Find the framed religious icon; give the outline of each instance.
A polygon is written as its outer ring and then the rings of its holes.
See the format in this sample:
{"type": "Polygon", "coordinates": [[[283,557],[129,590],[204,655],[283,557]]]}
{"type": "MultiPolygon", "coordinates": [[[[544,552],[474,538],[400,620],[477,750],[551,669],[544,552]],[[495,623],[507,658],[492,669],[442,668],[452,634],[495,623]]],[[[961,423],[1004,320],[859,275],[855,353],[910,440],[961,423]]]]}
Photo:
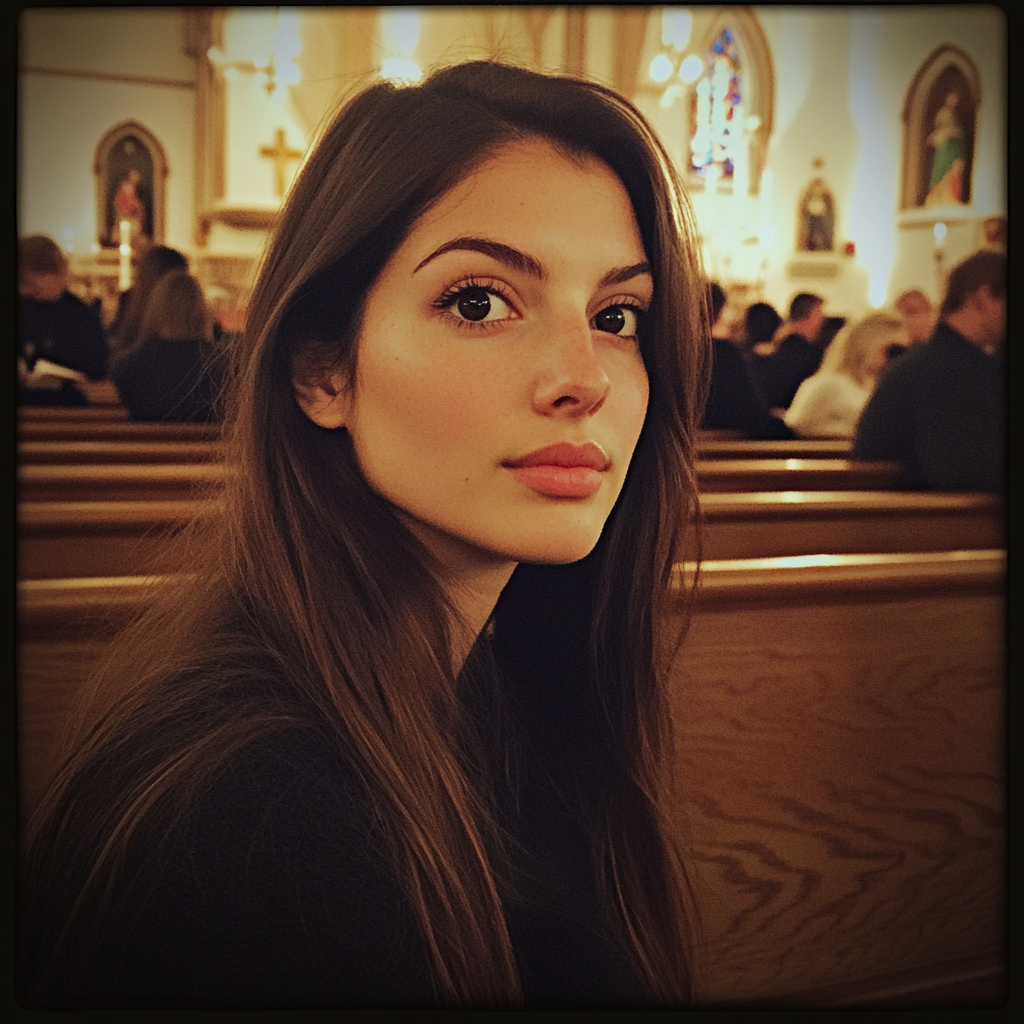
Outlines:
{"type": "Polygon", "coordinates": [[[97,147],[94,169],[97,194],[97,233],[100,246],[107,248],[127,243],[135,249],[162,243],[164,234],[164,182],[168,170],[162,146],[150,132],[137,122],[123,122],[105,134],[97,147]]]}
{"type": "Polygon", "coordinates": [[[980,96],[980,83],[977,70],[968,56],[952,45],[944,45],[936,50],[921,66],[911,84],[904,106],[904,134],[903,179],[901,205],[905,210],[961,207],[970,205],[972,197],[972,178],[975,136],[980,96]]]}

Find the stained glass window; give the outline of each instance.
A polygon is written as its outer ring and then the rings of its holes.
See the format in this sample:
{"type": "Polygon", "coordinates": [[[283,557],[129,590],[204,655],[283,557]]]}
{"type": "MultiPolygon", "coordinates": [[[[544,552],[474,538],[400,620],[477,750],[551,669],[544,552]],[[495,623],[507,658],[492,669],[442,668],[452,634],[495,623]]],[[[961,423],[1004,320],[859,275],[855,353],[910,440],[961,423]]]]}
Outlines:
{"type": "Polygon", "coordinates": [[[691,167],[699,176],[706,177],[709,166],[717,165],[722,178],[732,179],[739,146],[743,144],[743,130],[740,58],[735,36],[729,29],[723,29],[704,57],[704,73],[694,86],[691,113],[691,167]]]}

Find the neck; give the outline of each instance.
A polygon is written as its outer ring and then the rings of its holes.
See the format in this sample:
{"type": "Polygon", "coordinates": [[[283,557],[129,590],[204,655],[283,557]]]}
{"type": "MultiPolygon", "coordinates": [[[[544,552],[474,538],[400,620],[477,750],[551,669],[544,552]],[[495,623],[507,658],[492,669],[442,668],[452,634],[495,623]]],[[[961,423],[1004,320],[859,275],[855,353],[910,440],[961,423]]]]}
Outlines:
{"type": "Polygon", "coordinates": [[[403,513],[398,513],[408,528],[421,542],[434,559],[453,611],[451,626],[451,653],[453,669],[457,676],[478,637],[485,627],[503,590],[516,566],[516,562],[483,551],[437,530],[403,513]]]}
{"type": "Polygon", "coordinates": [[[476,640],[487,625],[499,596],[507,583],[515,567],[515,562],[487,567],[482,566],[476,571],[462,574],[458,579],[450,582],[447,589],[457,614],[452,626],[452,660],[456,673],[460,670],[476,640]]]}

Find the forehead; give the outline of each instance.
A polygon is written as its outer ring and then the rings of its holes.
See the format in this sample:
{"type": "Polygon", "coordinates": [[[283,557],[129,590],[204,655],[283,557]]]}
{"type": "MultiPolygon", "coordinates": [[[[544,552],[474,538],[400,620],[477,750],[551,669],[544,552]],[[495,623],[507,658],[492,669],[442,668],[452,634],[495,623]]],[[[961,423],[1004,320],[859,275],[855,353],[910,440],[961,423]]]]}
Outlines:
{"type": "Polygon", "coordinates": [[[590,155],[568,155],[543,139],[531,139],[503,145],[448,191],[414,225],[410,236],[438,238],[455,233],[499,237],[510,244],[543,245],[569,233],[586,235],[590,244],[601,238],[601,247],[638,260],[643,258],[643,247],[629,195],[617,176],[604,162],[590,155]]]}

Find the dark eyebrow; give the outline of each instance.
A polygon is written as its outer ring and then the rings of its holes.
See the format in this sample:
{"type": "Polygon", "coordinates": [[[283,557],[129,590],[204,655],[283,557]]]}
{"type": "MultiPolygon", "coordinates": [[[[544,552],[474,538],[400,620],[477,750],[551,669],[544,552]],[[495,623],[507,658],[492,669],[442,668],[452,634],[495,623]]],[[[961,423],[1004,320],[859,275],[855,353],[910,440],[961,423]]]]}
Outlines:
{"type": "MultiPolygon", "coordinates": [[[[543,281],[547,275],[542,265],[534,258],[512,247],[499,242],[479,238],[461,237],[445,243],[425,258],[415,269],[413,273],[417,272],[434,259],[450,251],[473,251],[482,253],[520,272],[524,273],[543,281]]],[[[598,287],[620,284],[638,276],[651,273],[650,264],[646,261],[625,267],[613,269],[602,277],[598,287]]]]}
{"type": "Polygon", "coordinates": [[[605,287],[611,285],[623,283],[633,278],[644,274],[651,275],[651,270],[649,262],[642,262],[630,266],[614,269],[606,274],[600,281],[599,287],[605,287]]]}
{"type": "Polygon", "coordinates": [[[492,258],[516,271],[525,273],[540,280],[545,279],[546,274],[541,264],[532,257],[502,243],[479,238],[461,237],[445,243],[424,259],[416,268],[413,273],[417,272],[434,259],[448,252],[458,250],[479,252],[492,258]]]}

